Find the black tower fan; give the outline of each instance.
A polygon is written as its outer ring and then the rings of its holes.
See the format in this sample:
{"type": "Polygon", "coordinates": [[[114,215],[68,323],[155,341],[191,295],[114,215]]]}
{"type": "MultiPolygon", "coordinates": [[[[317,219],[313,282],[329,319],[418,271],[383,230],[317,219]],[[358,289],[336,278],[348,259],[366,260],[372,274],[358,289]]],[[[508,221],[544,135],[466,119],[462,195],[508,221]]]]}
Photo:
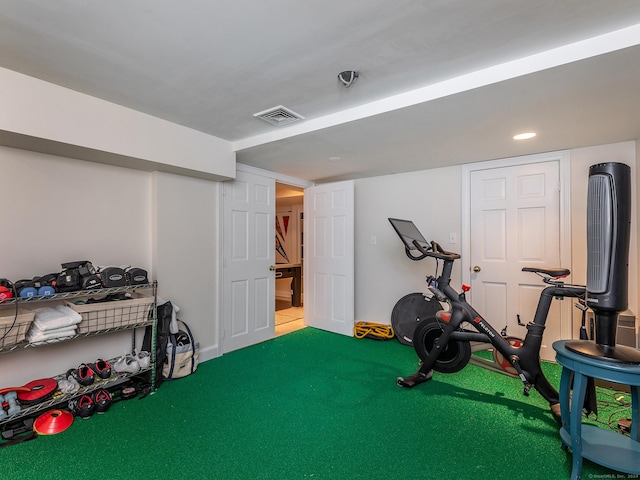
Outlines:
{"type": "Polygon", "coordinates": [[[567,348],[577,353],[606,359],[613,362],[640,363],[640,351],[630,347],[616,344],[616,333],[619,313],[627,309],[628,303],[628,263],[630,234],[631,182],[630,166],[614,162],[592,165],[589,170],[587,205],[587,272],[586,303],[594,312],[596,327],[595,341],[571,341],[566,343],[567,348]]]}

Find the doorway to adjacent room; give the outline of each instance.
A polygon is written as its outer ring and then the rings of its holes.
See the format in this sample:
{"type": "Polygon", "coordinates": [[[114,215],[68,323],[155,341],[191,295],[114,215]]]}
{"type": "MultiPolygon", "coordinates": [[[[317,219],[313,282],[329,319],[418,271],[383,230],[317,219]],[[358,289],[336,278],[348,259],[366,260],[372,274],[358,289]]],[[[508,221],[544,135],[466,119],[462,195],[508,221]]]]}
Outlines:
{"type": "Polygon", "coordinates": [[[275,337],[280,336],[300,329],[305,327],[304,318],[302,282],[303,260],[304,255],[303,242],[303,213],[304,189],[281,183],[276,183],[275,249],[276,271],[275,302],[275,337]]]}

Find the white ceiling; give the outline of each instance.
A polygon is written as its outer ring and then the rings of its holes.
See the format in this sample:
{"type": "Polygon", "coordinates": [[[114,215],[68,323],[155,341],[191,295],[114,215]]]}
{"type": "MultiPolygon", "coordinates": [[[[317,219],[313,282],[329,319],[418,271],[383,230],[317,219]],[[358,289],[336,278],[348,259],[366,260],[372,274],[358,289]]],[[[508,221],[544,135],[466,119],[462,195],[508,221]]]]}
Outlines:
{"type": "Polygon", "coordinates": [[[135,0],[0,0],[0,62],[1,66],[178,123],[234,142],[239,162],[298,178],[318,182],[410,171],[483,160],[629,140],[640,139],[640,2],[636,0],[353,0],[345,1],[327,0],[135,0]],[[252,114],[281,104],[306,117],[304,122],[278,128],[255,118],[252,114]],[[336,74],[349,68],[360,72],[360,78],[348,89],[341,85],[336,74]],[[523,130],[536,130],[538,137],[516,144],[510,136],[523,130]]]}

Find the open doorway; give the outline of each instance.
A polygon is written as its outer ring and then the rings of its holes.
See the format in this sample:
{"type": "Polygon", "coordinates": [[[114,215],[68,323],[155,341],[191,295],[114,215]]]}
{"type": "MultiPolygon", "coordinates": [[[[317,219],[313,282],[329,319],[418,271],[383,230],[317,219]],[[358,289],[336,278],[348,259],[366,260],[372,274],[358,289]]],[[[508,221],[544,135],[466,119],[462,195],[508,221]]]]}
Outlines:
{"type": "Polygon", "coordinates": [[[275,315],[275,335],[278,336],[304,328],[303,302],[304,298],[302,275],[303,269],[304,248],[303,243],[304,238],[303,215],[304,189],[281,183],[276,183],[276,205],[275,228],[276,232],[275,245],[276,250],[275,315]]]}

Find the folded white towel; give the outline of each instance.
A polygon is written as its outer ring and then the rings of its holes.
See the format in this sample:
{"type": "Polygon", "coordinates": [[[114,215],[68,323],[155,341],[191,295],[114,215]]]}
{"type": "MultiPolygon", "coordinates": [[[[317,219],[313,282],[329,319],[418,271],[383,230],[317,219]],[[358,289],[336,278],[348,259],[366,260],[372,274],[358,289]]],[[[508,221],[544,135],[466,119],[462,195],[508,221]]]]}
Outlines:
{"type": "Polygon", "coordinates": [[[27,340],[31,343],[41,342],[51,340],[65,338],[70,337],[76,334],[76,326],[74,325],[44,332],[36,330],[30,330],[27,334],[27,340]]]}
{"type": "Polygon", "coordinates": [[[49,339],[45,340],[39,340],[31,341],[29,342],[33,345],[42,345],[54,342],[55,341],[63,341],[61,340],[73,338],[74,335],[69,335],[67,336],[62,336],[49,339]]]}
{"type": "Polygon", "coordinates": [[[31,328],[41,331],[45,331],[75,325],[81,321],[82,319],[81,315],[65,305],[60,305],[52,308],[44,308],[35,310],[35,317],[31,328]]]}
{"type": "Polygon", "coordinates": [[[36,329],[38,328],[33,328],[29,329],[28,335],[45,335],[53,337],[61,334],[66,335],[71,332],[75,333],[77,326],[75,325],[69,325],[71,326],[66,326],[54,329],[42,330],[36,329]]]}

